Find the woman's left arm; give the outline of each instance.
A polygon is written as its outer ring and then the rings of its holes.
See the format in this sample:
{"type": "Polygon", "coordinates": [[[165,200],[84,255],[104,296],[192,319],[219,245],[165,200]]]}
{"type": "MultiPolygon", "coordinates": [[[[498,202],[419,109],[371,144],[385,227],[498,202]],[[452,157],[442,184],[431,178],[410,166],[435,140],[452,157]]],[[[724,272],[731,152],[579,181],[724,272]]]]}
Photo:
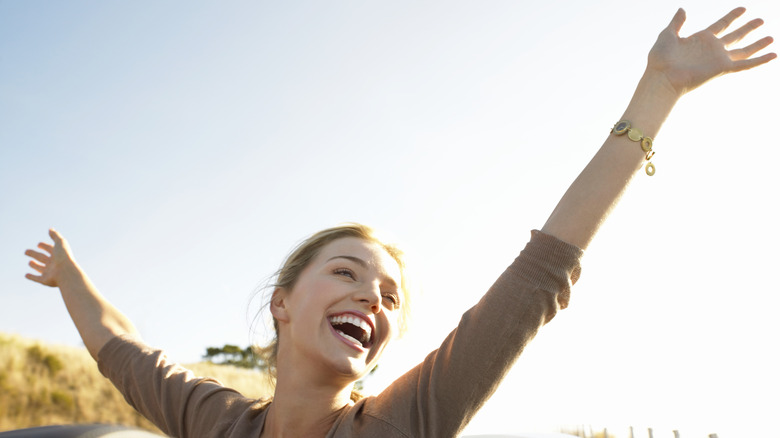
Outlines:
{"type": "MultiPolygon", "coordinates": [[[[654,138],[679,98],[713,78],[729,73],[742,71],[758,66],[776,58],[776,54],[770,53],[757,57],[752,56],[772,43],[772,37],[766,37],[742,48],[728,49],[763,24],[762,20],[756,19],[731,32],[725,33],[729,26],[746,11],[738,7],[707,28],[686,38],[679,38],[679,32],[685,20],[685,12],[680,8],[667,28],[662,31],[649,54],[647,67],[626,110],[620,120],[628,120],[633,128],[640,129],[644,137],[654,138]]],[[[649,154],[640,145],[629,140],[626,135],[610,135],[601,148],[563,196],[542,229],[546,233],[584,249],[588,246],[602,224],[619,200],[633,177],[642,166],[649,154]]]]}

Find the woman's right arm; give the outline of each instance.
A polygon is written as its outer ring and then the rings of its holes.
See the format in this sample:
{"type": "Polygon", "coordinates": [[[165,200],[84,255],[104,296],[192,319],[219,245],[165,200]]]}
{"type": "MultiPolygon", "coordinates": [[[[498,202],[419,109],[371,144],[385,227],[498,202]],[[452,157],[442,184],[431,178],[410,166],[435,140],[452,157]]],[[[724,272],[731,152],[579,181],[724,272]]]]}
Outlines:
{"type": "Polygon", "coordinates": [[[38,244],[39,251],[29,249],[24,253],[33,259],[28,263],[39,275],[26,273],[26,278],[41,284],[52,287],[58,287],[70,315],[75,324],[84,343],[93,358],[97,360],[98,352],[108,341],[118,335],[127,334],[138,337],[138,333],[131,321],[107,300],[100,293],[75,260],[67,242],[56,230],[52,229],[48,232],[54,244],[42,242],[38,244]]]}
{"type": "Polygon", "coordinates": [[[27,274],[25,278],[52,287],[58,287],[71,317],[92,357],[98,360],[98,354],[103,350],[99,363],[100,371],[112,381],[132,406],[170,436],[226,436],[225,428],[232,423],[223,419],[237,417],[254,402],[210,379],[197,378],[193,373],[167,359],[162,352],[151,348],[142,343],[136,329],[129,319],[103,297],[74,259],[67,241],[56,230],[49,230],[53,243],[38,243],[39,250],[27,250],[25,254],[31,258],[30,265],[38,274],[27,274]],[[129,334],[122,339],[114,338],[129,334]]]}

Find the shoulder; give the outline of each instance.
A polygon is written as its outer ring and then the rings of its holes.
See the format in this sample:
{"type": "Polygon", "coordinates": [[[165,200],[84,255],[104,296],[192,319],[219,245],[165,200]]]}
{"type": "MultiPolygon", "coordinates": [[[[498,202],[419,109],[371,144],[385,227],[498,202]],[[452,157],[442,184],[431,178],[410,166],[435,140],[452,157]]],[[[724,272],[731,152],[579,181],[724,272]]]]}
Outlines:
{"type": "MultiPolygon", "coordinates": [[[[393,410],[388,411],[381,401],[374,396],[368,396],[357,401],[352,405],[345,407],[336,422],[328,437],[337,438],[356,436],[379,436],[391,438],[409,438],[413,436],[408,426],[408,421],[402,421],[403,417],[408,419],[408,414],[394,418],[393,410]]],[[[397,406],[397,410],[406,411],[408,407],[404,406],[397,406]]]]}

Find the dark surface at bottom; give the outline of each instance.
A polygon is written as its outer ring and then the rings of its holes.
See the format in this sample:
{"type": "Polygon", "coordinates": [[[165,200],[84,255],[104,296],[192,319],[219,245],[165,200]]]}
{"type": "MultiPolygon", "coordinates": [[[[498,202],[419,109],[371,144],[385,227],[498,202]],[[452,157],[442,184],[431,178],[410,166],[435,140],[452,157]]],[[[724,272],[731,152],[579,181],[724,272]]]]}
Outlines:
{"type": "Polygon", "coordinates": [[[163,436],[146,431],[122,426],[92,424],[93,425],[62,425],[37,427],[4,432],[0,432],[0,438],[159,438],[163,436]]]}

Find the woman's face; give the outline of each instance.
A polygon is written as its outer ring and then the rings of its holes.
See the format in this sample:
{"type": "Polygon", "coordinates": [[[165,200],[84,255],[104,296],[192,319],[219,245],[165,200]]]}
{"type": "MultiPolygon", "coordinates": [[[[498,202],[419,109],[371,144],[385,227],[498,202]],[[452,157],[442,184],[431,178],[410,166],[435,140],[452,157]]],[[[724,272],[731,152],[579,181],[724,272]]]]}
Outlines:
{"type": "Polygon", "coordinates": [[[335,378],[342,377],[351,382],[362,377],[375,366],[382,352],[392,337],[396,335],[403,297],[400,287],[401,273],[398,264],[380,245],[357,238],[348,237],[329,242],[301,273],[291,291],[278,290],[271,304],[271,309],[279,325],[279,360],[290,361],[280,365],[280,369],[292,366],[299,372],[310,370],[320,377],[335,378]]]}

